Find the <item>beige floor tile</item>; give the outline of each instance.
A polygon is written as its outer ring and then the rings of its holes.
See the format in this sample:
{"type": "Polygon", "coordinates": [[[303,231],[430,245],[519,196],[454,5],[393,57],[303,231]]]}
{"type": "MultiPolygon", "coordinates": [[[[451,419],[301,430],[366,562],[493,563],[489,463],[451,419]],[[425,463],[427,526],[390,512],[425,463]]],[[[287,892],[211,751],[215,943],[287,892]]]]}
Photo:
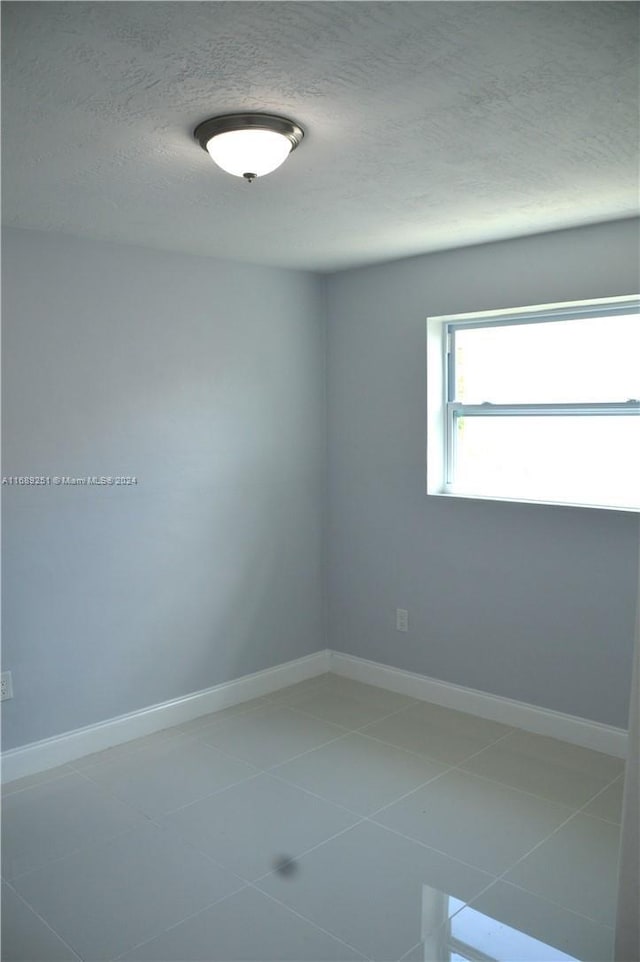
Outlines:
{"type": "Polygon", "coordinates": [[[352,733],[271,770],[273,774],[363,815],[369,814],[397,799],[446,770],[442,764],[413,753],[407,752],[357,733],[352,733]]]}
{"type": "Polygon", "coordinates": [[[330,723],[296,711],[292,708],[275,705],[266,709],[237,716],[203,729],[198,736],[201,740],[257,767],[265,769],[319,746],[345,734],[345,729],[330,723]]]}
{"type": "Polygon", "coordinates": [[[455,770],[450,770],[401,800],[373,816],[374,820],[436,849],[491,873],[501,874],[563,823],[572,813],[570,808],[506,787],[495,782],[455,770]]]}
{"type": "Polygon", "coordinates": [[[506,874],[505,880],[606,925],[613,926],[615,919],[619,842],[619,827],[599,818],[578,814],[506,874]]]}
{"type": "Polygon", "coordinates": [[[267,774],[263,774],[181,809],[165,817],[162,821],[169,829],[246,880],[251,881],[270,872],[275,864],[304,852],[357,822],[359,816],[267,774]]]}
{"type": "Polygon", "coordinates": [[[510,786],[576,808],[583,806],[593,795],[602,789],[623,770],[622,760],[604,754],[549,738],[525,732],[514,732],[460,765],[464,770],[491,778],[510,786]]]}
{"type": "Polygon", "coordinates": [[[507,726],[442,707],[423,703],[419,703],[409,709],[390,716],[363,729],[363,733],[404,749],[416,752],[451,765],[458,764],[511,731],[507,726]]]}
{"type": "Polygon", "coordinates": [[[127,962],[197,962],[245,962],[250,959],[265,962],[344,962],[363,959],[361,955],[275,901],[255,890],[246,888],[179,924],[126,956],[127,962]]]}

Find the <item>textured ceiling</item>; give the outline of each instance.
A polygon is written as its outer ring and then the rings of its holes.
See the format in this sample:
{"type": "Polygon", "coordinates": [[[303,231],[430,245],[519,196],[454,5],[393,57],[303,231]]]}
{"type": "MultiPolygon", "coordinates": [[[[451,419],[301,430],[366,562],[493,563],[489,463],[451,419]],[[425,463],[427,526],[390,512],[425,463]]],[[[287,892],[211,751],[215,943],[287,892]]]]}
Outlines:
{"type": "Polygon", "coordinates": [[[6,224],[289,267],[331,270],[429,251],[634,215],[638,200],[638,4],[629,2],[4,2],[3,7],[3,219],[6,224]],[[219,171],[191,137],[196,124],[210,115],[237,110],[280,112],[294,117],[307,130],[304,142],[281,169],[250,186],[219,171]]]}

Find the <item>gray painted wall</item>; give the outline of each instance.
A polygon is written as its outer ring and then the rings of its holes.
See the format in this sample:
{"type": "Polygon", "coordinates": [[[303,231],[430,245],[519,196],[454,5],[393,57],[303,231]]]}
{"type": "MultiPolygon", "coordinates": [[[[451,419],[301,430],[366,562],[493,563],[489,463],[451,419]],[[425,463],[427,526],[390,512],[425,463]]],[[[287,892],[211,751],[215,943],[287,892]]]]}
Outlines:
{"type": "Polygon", "coordinates": [[[629,720],[629,735],[624,788],[620,848],[615,947],[615,962],[636,962],[640,957],[640,916],[638,912],[640,901],[640,582],[639,578],[633,671],[632,675],[629,720]]]}
{"type": "Polygon", "coordinates": [[[4,487],[4,601],[3,666],[13,672],[15,700],[3,703],[4,747],[9,748],[156,703],[310,653],[325,646],[323,574],[326,438],[324,283],[319,276],[83,241],[59,235],[9,230],[4,240],[4,475],[138,475],[137,487],[4,487]]]}
{"type": "Polygon", "coordinates": [[[4,559],[3,666],[13,671],[15,699],[2,705],[5,749],[197,690],[325,647],[323,574],[329,571],[331,647],[443,679],[623,727],[626,723],[637,570],[638,518],[621,513],[427,498],[424,492],[425,316],[559,299],[631,293],[637,286],[638,227],[629,221],[432,255],[334,275],[328,279],[329,367],[326,371],[325,281],[312,275],[84,241],[60,235],[8,230],[4,239],[4,474],[85,475],[136,474],[137,487],[4,487],[4,559]],[[326,386],[329,390],[329,523],[326,527],[326,386]],[[396,606],[410,609],[410,631],[399,635],[393,626],[396,606]]]}
{"type": "Polygon", "coordinates": [[[329,591],[331,647],[444,680],[626,728],[633,641],[637,573],[638,515],[583,509],[428,498],[425,494],[425,320],[426,316],[636,292],[638,284],[638,223],[626,221],[425,256],[331,276],[328,289],[329,329],[329,591]],[[408,608],[411,628],[406,635],[395,631],[395,607],[408,608]]]}

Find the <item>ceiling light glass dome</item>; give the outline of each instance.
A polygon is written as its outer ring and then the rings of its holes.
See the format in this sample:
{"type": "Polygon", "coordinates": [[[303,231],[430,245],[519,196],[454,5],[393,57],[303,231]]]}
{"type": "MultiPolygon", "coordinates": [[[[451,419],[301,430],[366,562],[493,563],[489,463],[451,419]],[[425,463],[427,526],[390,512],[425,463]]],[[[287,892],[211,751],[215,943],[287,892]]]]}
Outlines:
{"type": "Polygon", "coordinates": [[[232,175],[243,178],[249,182],[278,168],[302,140],[304,133],[300,126],[287,118],[264,114],[231,114],[212,118],[200,124],[193,133],[195,137],[219,167],[232,175]]]}

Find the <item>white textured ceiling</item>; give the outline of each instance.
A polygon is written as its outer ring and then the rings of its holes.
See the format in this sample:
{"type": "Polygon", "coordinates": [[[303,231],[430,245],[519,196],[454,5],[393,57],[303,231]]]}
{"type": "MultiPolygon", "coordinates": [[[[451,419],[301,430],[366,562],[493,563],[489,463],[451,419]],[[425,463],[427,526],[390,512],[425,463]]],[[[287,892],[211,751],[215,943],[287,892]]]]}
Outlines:
{"type": "Polygon", "coordinates": [[[634,215],[638,204],[638,4],[630,2],[3,2],[3,221],[9,225],[61,231],[98,238],[289,267],[331,270],[439,249],[634,215]],[[295,118],[307,131],[302,145],[278,171],[250,186],[219,171],[192,138],[193,127],[208,116],[238,110],[280,112],[295,118]]]}

